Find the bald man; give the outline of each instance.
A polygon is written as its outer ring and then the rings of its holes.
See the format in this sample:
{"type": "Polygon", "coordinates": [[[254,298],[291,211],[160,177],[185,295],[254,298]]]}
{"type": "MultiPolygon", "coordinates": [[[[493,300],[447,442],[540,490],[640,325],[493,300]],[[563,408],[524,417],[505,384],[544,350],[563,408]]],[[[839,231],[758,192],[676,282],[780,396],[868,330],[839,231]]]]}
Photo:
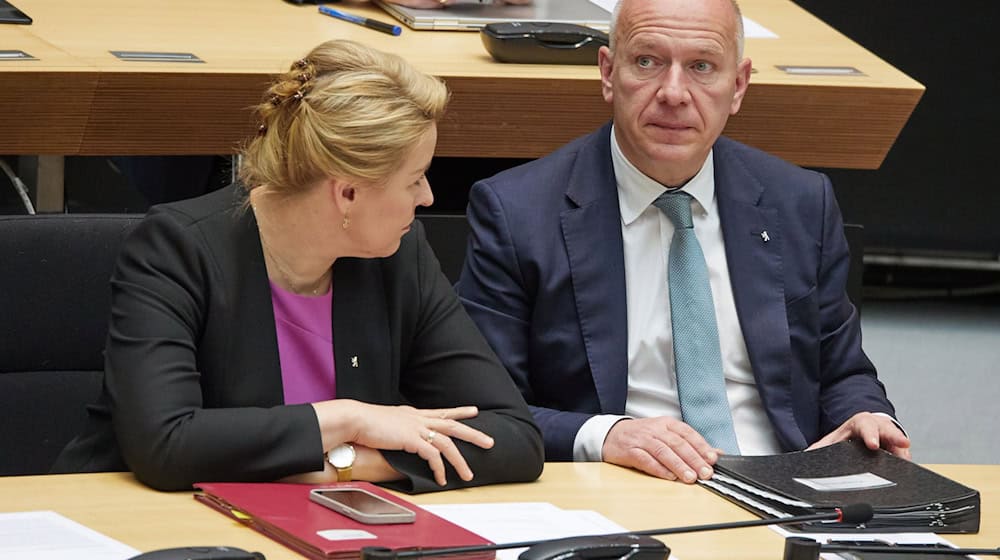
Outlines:
{"type": "Polygon", "coordinates": [[[721,136],[728,118],[738,112],[749,85],[752,61],[743,57],[742,17],[731,0],[622,0],[612,16],[611,46],[598,52],[603,97],[613,107],[613,122],[541,159],[478,182],[471,191],[468,215],[473,234],[457,289],[465,305],[522,391],[544,435],[547,461],[606,461],[689,483],[709,477],[719,453],[768,454],[820,446],[853,437],[909,458],[909,441],[893,419],[894,409],[861,346],[860,317],[846,295],[849,256],[840,214],[829,179],[721,136]],[[684,296],[699,290],[670,288],[672,242],[680,229],[693,230],[700,277],[706,301],[693,321],[684,296]],[[688,223],[677,225],[662,201],[681,196],[688,223]],[[684,358],[692,345],[707,354],[684,358]]]}

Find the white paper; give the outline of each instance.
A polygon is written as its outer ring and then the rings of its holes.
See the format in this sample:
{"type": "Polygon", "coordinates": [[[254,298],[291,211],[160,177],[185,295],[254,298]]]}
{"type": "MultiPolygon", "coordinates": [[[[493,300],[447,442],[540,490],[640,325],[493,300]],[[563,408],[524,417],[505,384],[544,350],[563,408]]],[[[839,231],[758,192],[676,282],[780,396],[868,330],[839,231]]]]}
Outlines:
{"type": "MultiPolygon", "coordinates": [[[[710,480],[699,480],[698,482],[713,488],[719,487],[710,483],[716,482],[716,481],[727,484],[732,487],[757,496],[789,506],[801,508],[814,508],[813,504],[799,500],[792,499],[777,493],[771,492],[764,489],[747,484],[737,479],[730,477],[719,472],[715,472],[710,480]]],[[[782,517],[778,515],[775,517],[782,517]]]]}
{"type": "Polygon", "coordinates": [[[779,36],[755,21],[743,16],[744,33],[744,37],[748,39],[777,39],[779,36]]]}
{"type": "Polygon", "coordinates": [[[726,496],[729,496],[741,503],[754,508],[771,516],[777,518],[792,517],[788,513],[777,509],[766,504],[754,498],[749,494],[740,491],[729,486],[724,486],[714,479],[720,475],[717,471],[713,476],[713,479],[704,480],[699,480],[698,483],[705,486],[713,489],[726,496]]]}
{"type": "MultiPolygon", "coordinates": [[[[426,505],[420,506],[495,543],[508,543],[600,534],[625,532],[626,529],[594,511],[574,510],[563,510],[549,503],[537,502],[515,503],[454,504],[426,505]]],[[[524,549],[497,550],[497,560],[514,560],[524,549]]]]}
{"type": "Polygon", "coordinates": [[[373,539],[377,539],[377,536],[367,531],[352,529],[329,529],[315,532],[321,537],[333,541],[352,540],[373,539]]]}
{"type": "MultiPolygon", "coordinates": [[[[743,16],[744,38],[765,39],[770,39],[779,38],[776,34],[755,21],[743,16]]],[[[619,0],[590,0],[591,3],[605,10],[610,14],[619,0]]]]}
{"type": "Polygon", "coordinates": [[[605,10],[610,13],[612,12],[614,8],[617,3],[617,0],[590,0],[592,4],[593,4],[605,10]]]}
{"type": "Polygon", "coordinates": [[[134,549],[52,511],[28,511],[30,512],[0,513],[0,558],[42,560],[124,560],[139,554],[139,550],[134,549]]]}
{"type": "Polygon", "coordinates": [[[830,492],[861,490],[895,486],[896,483],[869,472],[840,476],[805,478],[792,478],[797,482],[817,491],[830,492]]]}

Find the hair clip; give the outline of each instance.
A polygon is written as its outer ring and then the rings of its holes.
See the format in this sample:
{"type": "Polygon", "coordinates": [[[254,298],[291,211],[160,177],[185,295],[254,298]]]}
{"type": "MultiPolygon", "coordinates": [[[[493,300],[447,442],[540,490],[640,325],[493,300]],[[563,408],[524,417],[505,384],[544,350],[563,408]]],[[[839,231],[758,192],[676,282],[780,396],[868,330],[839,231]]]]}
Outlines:
{"type": "Polygon", "coordinates": [[[308,73],[300,73],[296,78],[297,81],[303,84],[307,82],[312,79],[312,76],[308,73]]]}
{"type": "Polygon", "coordinates": [[[294,67],[298,68],[299,69],[305,69],[308,65],[309,63],[307,59],[304,58],[299,60],[294,63],[294,67]]]}
{"type": "Polygon", "coordinates": [[[272,94],[269,99],[269,103],[273,106],[277,106],[281,104],[282,100],[280,96],[276,94],[272,94]]]}
{"type": "Polygon", "coordinates": [[[258,127],[257,134],[258,136],[262,136],[266,134],[268,128],[266,124],[262,124],[258,127]]]}
{"type": "Polygon", "coordinates": [[[292,100],[299,101],[303,98],[305,94],[302,89],[298,89],[292,96],[292,100]]]}

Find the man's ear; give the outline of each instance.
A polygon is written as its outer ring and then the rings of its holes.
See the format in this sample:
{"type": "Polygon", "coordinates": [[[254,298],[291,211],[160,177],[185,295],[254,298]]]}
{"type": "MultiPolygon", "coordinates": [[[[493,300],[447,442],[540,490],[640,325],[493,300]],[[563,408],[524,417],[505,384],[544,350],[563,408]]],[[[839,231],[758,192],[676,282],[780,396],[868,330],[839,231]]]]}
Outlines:
{"type": "Polygon", "coordinates": [[[613,67],[613,54],[607,46],[601,46],[598,52],[598,63],[601,75],[601,88],[603,97],[607,103],[612,103],[613,99],[612,77],[613,67]]]}
{"type": "Polygon", "coordinates": [[[738,63],[736,75],[736,87],[734,93],[730,111],[730,115],[734,115],[740,110],[742,102],[748,89],[752,67],[752,62],[748,57],[738,63]]]}

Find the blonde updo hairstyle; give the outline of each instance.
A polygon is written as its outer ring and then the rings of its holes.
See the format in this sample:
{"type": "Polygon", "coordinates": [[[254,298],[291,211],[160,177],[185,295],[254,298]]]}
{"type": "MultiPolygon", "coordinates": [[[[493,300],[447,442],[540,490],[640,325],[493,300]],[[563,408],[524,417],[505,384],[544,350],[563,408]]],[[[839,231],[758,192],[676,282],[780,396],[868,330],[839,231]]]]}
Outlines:
{"type": "Polygon", "coordinates": [[[387,179],[430,126],[441,118],[448,100],[447,88],[439,79],[419,72],[399,56],[382,52],[352,41],[332,40],[317,46],[304,58],[293,63],[289,71],[278,77],[256,109],[262,123],[258,135],[245,146],[239,176],[247,191],[265,184],[272,193],[293,194],[324,178],[333,177],[376,185],[387,179]]]}

